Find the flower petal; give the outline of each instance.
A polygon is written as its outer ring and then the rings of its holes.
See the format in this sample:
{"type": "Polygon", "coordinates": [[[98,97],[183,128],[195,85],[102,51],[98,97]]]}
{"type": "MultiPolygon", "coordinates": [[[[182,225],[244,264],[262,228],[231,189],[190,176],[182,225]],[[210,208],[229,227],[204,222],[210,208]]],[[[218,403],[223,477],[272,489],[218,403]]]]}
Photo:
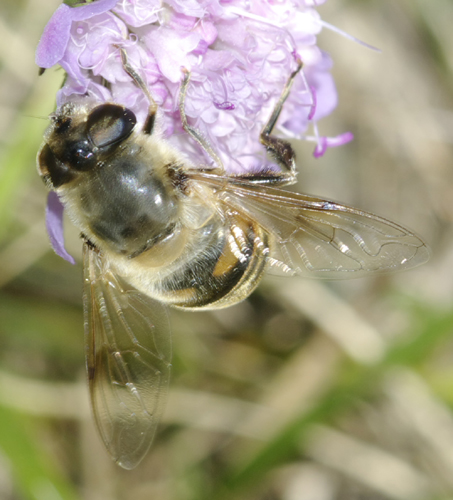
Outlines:
{"type": "Polygon", "coordinates": [[[57,63],[62,59],[69,41],[72,22],[88,19],[94,16],[108,11],[114,7],[118,0],[100,0],[77,8],[71,7],[65,4],[60,5],[46,26],[37,48],[35,59],[36,64],[42,68],[49,68],[57,63]]]}
{"type": "Polygon", "coordinates": [[[58,63],[62,58],[65,52],[69,39],[72,20],[70,14],[71,8],[63,3],[58,8],[46,26],[37,48],[35,59],[36,64],[42,68],[49,68],[58,63]]]}
{"type": "Polygon", "coordinates": [[[75,264],[75,260],[66,250],[64,244],[63,221],[63,216],[64,208],[58,196],[55,192],[51,191],[48,196],[46,211],[46,226],[51,244],[54,250],[58,255],[72,264],[75,264]]]}

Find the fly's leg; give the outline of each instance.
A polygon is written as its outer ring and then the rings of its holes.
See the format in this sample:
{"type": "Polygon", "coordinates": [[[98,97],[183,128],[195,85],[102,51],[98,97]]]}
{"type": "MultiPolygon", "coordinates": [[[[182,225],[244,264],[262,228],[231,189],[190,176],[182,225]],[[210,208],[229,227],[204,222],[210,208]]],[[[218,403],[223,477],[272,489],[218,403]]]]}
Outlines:
{"type": "Polygon", "coordinates": [[[149,102],[148,115],[145,121],[142,132],[145,134],[150,135],[152,134],[155,122],[156,115],[158,107],[149,90],[145,82],[137,72],[133,66],[129,63],[127,53],[124,48],[119,48],[121,55],[122,64],[124,69],[134,81],[137,86],[141,89],[147,98],[149,102]]]}
{"type": "Polygon", "coordinates": [[[179,98],[179,109],[183,128],[206,152],[214,161],[222,174],[224,171],[224,167],[220,158],[207,141],[200,131],[192,127],[188,123],[185,111],[185,102],[188,86],[190,79],[190,72],[186,68],[182,68],[183,74],[183,79],[181,83],[179,98]]]}
{"type": "Polygon", "coordinates": [[[256,184],[269,184],[288,185],[296,182],[296,165],[295,161],[296,157],[295,153],[289,142],[272,135],[272,132],[282,110],[284,104],[289,95],[295,78],[302,68],[303,64],[298,58],[298,65],[295,71],[292,72],[288,79],[268,121],[263,128],[260,135],[260,141],[265,147],[267,151],[284,171],[282,173],[264,172],[260,174],[246,175],[240,176],[256,184]]]}

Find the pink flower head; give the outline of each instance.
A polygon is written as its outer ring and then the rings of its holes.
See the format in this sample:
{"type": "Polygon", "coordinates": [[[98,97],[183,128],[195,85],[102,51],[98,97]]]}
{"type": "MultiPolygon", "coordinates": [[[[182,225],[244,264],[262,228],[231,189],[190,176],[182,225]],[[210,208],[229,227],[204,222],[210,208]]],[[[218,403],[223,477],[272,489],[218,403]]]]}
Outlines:
{"type": "MultiPolygon", "coordinates": [[[[126,50],[130,62],[146,82],[159,108],[158,118],[163,135],[196,165],[209,164],[212,160],[183,132],[178,107],[178,98],[183,66],[191,71],[186,103],[186,113],[190,124],[200,130],[220,157],[227,171],[233,173],[272,168],[259,139],[261,128],[268,119],[289,75],[296,67],[295,59],[300,58],[304,64],[303,71],[296,78],[277,125],[280,132],[290,137],[305,138],[307,128],[322,118],[332,112],[337,103],[336,89],[330,72],[331,58],[316,46],[316,37],[323,25],[315,8],[324,0],[281,0],[277,2],[257,0],[98,0],[78,7],[60,6],[46,27],[36,52],[36,62],[42,69],[58,64],[67,72],[67,78],[57,97],[58,107],[78,95],[86,95],[99,102],[112,101],[125,105],[135,113],[139,124],[145,120],[148,104],[145,96],[122,67],[119,46],[126,50]]],[[[320,137],[316,133],[315,156],[320,156],[328,146],[343,142],[320,137]]]]}

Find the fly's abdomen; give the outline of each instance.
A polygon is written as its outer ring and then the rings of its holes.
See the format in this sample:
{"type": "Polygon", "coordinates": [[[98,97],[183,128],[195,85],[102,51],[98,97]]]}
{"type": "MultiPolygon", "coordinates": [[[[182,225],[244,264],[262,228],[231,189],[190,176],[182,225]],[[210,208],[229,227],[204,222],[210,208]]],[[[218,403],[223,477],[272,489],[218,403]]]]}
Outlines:
{"type": "Polygon", "coordinates": [[[176,272],[161,282],[159,293],[162,299],[177,307],[190,308],[220,308],[232,305],[246,298],[257,286],[262,276],[266,263],[266,257],[269,251],[267,234],[255,223],[236,214],[230,216],[229,225],[215,228],[215,223],[209,238],[209,243],[200,247],[191,259],[176,272]]]}

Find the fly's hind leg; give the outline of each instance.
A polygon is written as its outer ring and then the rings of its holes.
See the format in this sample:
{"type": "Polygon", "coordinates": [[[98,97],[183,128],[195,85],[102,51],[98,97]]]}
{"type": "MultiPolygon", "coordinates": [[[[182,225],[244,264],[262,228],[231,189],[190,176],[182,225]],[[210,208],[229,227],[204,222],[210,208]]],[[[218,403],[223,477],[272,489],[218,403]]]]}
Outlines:
{"type": "Polygon", "coordinates": [[[290,143],[273,135],[272,132],[282,110],[284,104],[289,95],[294,80],[296,76],[301,70],[303,65],[302,61],[298,58],[296,70],[291,73],[276,104],[268,121],[263,128],[260,135],[260,141],[265,147],[268,153],[278,164],[282,168],[283,172],[273,173],[275,172],[264,172],[260,174],[246,175],[240,176],[248,179],[255,184],[270,184],[287,185],[295,183],[297,174],[295,161],[296,157],[295,153],[290,143]]]}
{"type": "Polygon", "coordinates": [[[208,154],[214,161],[219,169],[220,173],[224,173],[224,167],[220,158],[207,141],[200,131],[192,127],[188,123],[185,111],[185,102],[188,86],[190,79],[190,72],[186,68],[182,68],[183,74],[183,79],[181,83],[181,87],[179,97],[179,109],[183,128],[208,154]]]}

